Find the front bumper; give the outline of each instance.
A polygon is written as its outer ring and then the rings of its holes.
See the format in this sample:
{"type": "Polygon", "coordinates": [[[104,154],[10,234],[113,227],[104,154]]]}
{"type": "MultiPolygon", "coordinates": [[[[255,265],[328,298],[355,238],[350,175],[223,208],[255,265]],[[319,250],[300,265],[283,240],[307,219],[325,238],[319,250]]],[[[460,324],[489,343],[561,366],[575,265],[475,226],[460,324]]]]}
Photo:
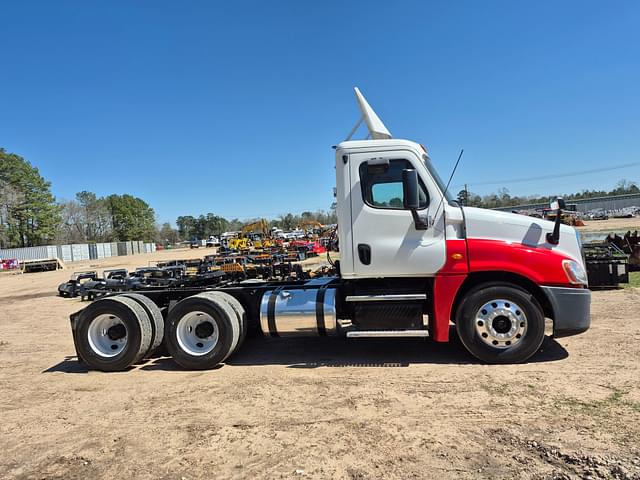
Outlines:
{"type": "Polygon", "coordinates": [[[589,289],[557,287],[549,287],[543,286],[542,288],[546,295],[552,307],[554,316],[553,336],[557,338],[579,334],[587,330],[590,325],[590,313],[591,293],[589,289]]]}

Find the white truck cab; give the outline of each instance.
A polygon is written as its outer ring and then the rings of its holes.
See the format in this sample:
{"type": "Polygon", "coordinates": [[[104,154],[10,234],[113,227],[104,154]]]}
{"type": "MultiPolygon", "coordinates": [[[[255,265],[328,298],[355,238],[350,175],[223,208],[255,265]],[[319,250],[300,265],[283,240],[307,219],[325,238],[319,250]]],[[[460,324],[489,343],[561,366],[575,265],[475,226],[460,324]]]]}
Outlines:
{"type": "Polygon", "coordinates": [[[343,278],[353,279],[372,277],[418,277],[436,274],[446,263],[445,238],[464,238],[462,216],[459,206],[452,206],[443,196],[443,186],[438,178],[431,173],[430,161],[423,146],[407,140],[385,139],[384,140],[350,141],[340,143],[336,150],[337,209],[341,250],[341,274],[343,278]],[[411,212],[405,208],[404,203],[402,174],[407,168],[417,171],[419,195],[419,206],[416,213],[425,221],[426,229],[417,229],[411,212]]]}
{"type": "MultiPolygon", "coordinates": [[[[448,341],[449,321],[458,322],[468,296],[482,297],[482,291],[514,289],[533,294],[536,305],[543,315],[553,319],[555,336],[577,333],[588,329],[590,298],[579,237],[572,227],[521,215],[460,206],[446,193],[446,187],[432,164],[425,147],[410,140],[394,139],[357,88],[356,97],[369,132],[369,140],[341,142],[336,148],[336,193],[341,251],[340,274],[344,280],[386,279],[387,286],[406,278],[402,285],[409,285],[408,279],[427,279],[431,289],[430,330],[436,341],[448,341]]],[[[522,314],[522,309],[511,310],[518,302],[497,298],[476,308],[474,331],[490,349],[492,345],[501,358],[509,358],[506,352],[521,343],[525,335],[518,325],[516,310],[522,314]],[[492,329],[494,317],[505,324],[498,330],[492,329]]],[[[464,343],[471,351],[473,340],[461,335],[464,343]]],[[[490,360],[492,355],[476,354],[490,360]]]]}

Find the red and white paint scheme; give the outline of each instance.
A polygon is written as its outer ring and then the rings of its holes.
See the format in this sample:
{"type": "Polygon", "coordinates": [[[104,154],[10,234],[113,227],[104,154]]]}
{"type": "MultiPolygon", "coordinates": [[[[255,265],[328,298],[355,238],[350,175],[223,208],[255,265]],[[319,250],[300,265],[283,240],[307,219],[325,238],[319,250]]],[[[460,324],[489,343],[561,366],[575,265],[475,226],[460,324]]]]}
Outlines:
{"type": "MultiPolygon", "coordinates": [[[[478,312],[463,312],[465,306],[470,307],[469,295],[475,303],[483,300],[482,289],[500,297],[517,295],[514,291],[530,298],[528,309],[538,309],[543,316],[554,320],[554,332],[557,336],[582,332],[588,328],[590,298],[579,238],[572,226],[560,225],[559,241],[550,244],[547,238],[555,226],[551,221],[509,213],[461,206],[448,194],[423,145],[407,140],[394,139],[357,88],[356,97],[369,132],[369,140],[341,142],[336,149],[337,207],[341,253],[340,277],[357,285],[369,278],[369,284],[382,283],[411,289],[417,286],[407,279],[426,279],[430,335],[437,341],[448,341],[451,322],[476,322],[473,329],[482,347],[493,347],[500,358],[511,358],[504,353],[522,343],[532,329],[529,318],[524,322],[528,331],[519,331],[517,315],[509,309],[521,299],[487,298],[489,309],[480,304],[478,312]],[[407,202],[407,186],[403,182],[403,170],[415,170],[419,200],[413,209],[407,202]],[[474,319],[462,318],[469,313],[474,314],[474,319]]],[[[490,361],[501,361],[485,351],[477,356],[490,361]]],[[[477,339],[462,336],[467,347],[477,339]]],[[[523,315],[524,307],[516,309],[523,315]]]]}

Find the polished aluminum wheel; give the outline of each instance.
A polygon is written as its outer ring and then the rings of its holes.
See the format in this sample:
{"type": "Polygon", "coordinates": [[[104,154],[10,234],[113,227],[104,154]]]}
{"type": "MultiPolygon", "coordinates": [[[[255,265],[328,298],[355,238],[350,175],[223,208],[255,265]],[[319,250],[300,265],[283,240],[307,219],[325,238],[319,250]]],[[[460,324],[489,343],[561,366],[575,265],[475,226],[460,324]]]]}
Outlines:
{"type": "Polygon", "coordinates": [[[103,357],[110,358],[114,357],[123,351],[127,344],[128,338],[128,333],[126,327],[120,318],[114,315],[108,314],[103,314],[97,316],[90,324],[87,330],[88,343],[90,347],[96,355],[103,357]]]}
{"type": "Polygon", "coordinates": [[[476,330],[482,340],[487,344],[493,347],[500,348],[509,348],[519,343],[526,333],[527,327],[527,319],[525,314],[521,307],[512,301],[503,299],[496,299],[488,302],[481,307],[477,312],[474,319],[476,330]]]}
{"type": "Polygon", "coordinates": [[[208,314],[201,311],[193,311],[184,315],[178,322],[176,329],[176,338],[179,345],[182,350],[190,355],[197,356],[205,355],[211,352],[218,342],[219,336],[219,331],[216,321],[208,314]]]}

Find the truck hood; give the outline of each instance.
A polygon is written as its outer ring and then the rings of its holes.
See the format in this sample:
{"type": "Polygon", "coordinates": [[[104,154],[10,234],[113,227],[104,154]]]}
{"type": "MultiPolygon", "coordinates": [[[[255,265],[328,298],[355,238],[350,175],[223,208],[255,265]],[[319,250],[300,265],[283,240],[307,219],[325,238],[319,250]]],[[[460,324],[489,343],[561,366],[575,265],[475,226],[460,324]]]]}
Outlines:
{"type": "Polygon", "coordinates": [[[560,225],[560,237],[558,245],[549,244],[546,239],[546,234],[553,231],[554,222],[524,215],[471,207],[463,207],[467,238],[492,240],[517,243],[530,247],[551,250],[563,254],[579,263],[584,267],[579,236],[574,228],[564,224],[560,225]]]}

